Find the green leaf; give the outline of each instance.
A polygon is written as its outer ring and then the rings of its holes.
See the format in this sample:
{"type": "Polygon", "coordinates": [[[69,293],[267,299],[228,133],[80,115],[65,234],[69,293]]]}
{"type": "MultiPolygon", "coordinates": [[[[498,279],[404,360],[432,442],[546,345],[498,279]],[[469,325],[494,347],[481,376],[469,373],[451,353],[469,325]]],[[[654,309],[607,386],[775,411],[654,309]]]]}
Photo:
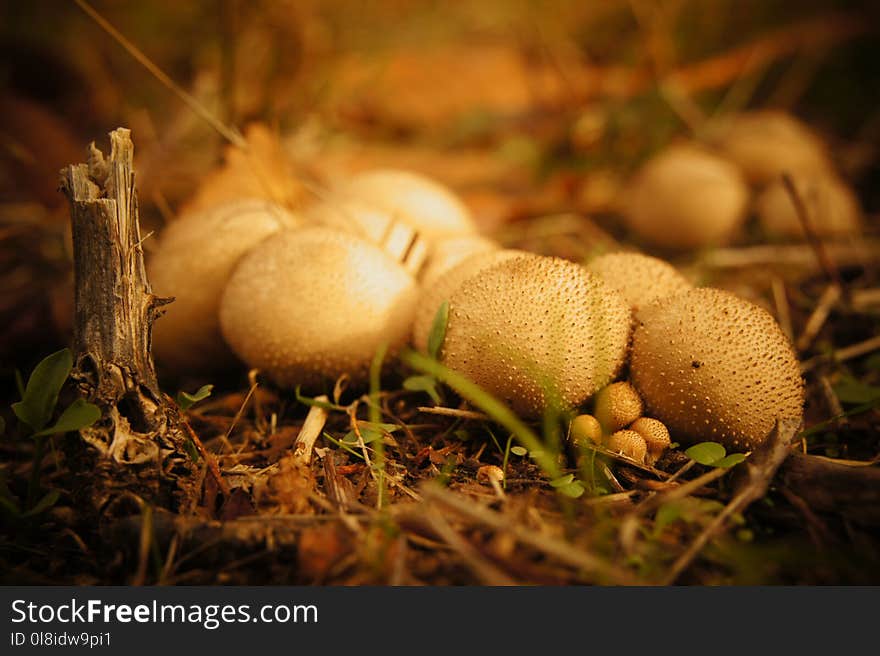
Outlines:
{"type": "Polygon", "coordinates": [[[346,408],[342,406],[328,402],[304,396],[300,392],[301,387],[297,386],[295,389],[295,397],[297,401],[311,407],[317,407],[333,411],[341,411],[345,412],[346,408]]]}
{"type": "Polygon", "coordinates": [[[189,437],[183,442],[183,447],[186,452],[194,463],[197,463],[200,459],[199,454],[194,442],[189,437]]]}
{"type": "Polygon", "coordinates": [[[33,507],[22,514],[22,517],[29,517],[38,515],[48,510],[56,504],[60,497],[60,492],[57,490],[51,490],[43,496],[33,507]]]}
{"type": "Polygon", "coordinates": [[[410,391],[419,391],[426,392],[436,404],[441,403],[441,399],[437,390],[437,381],[433,377],[426,375],[417,375],[409,377],[403,381],[403,388],[410,391]]]}
{"type": "Polygon", "coordinates": [[[178,405],[182,410],[186,411],[196,403],[207,398],[211,395],[214,386],[210,383],[199,388],[194,394],[190,394],[184,391],[179,391],[176,397],[176,401],[178,405]]]}
{"type": "Polygon", "coordinates": [[[579,481],[575,480],[568,484],[557,488],[558,492],[566,496],[573,498],[578,498],[584,494],[585,490],[584,486],[579,481]]]}
{"type": "Polygon", "coordinates": [[[67,407],[55,423],[51,426],[35,433],[32,437],[40,437],[79,430],[86,427],[90,426],[101,417],[101,411],[97,406],[86,401],[85,399],[79,398],[74,401],[71,405],[67,407]]]}
{"type": "Polygon", "coordinates": [[[73,360],[70,350],[65,348],[46,357],[36,366],[29,379],[24,393],[20,402],[13,404],[12,408],[18,419],[35,431],[43,429],[52,417],[59,393],[72,368],[73,360]]]}
{"type": "MultiPolygon", "coordinates": [[[[373,428],[363,428],[362,430],[359,426],[359,431],[364,444],[368,444],[384,437],[385,432],[379,429],[373,428]]],[[[358,439],[357,434],[354,430],[350,430],[340,441],[345,444],[358,444],[358,439]]]]}
{"type": "Polygon", "coordinates": [[[659,508],[655,514],[654,529],[655,534],[659,534],[662,530],[681,517],[682,513],[682,509],[680,505],[676,503],[666,503],[659,508]]]}
{"type": "Polygon", "coordinates": [[[515,455],[520,456],[524,456],[528,453],[527,449],[518,445],[511,447],[510,451],[515,455]]]}
{"type": "Polygon", "coordinates": [[[833,386],[834,393],[842,403],[855,404],[870,404],[880,400],[880,387],[871,386],[863,383],[851,376],[845,376],[833,386]]]}
{"type": "Polygon", "coordinates": [[[712,465],[726,456],[726,450],[724,446],[716,442],[709,441],[696,444],[687,449],[685,453],[688,457],[700,464],[705,465],[712,465]]]}
{"type": "Polygon", "coordinates": [[[735,453],[729,455],[714,462],[712,465],[717,468],[729,468],[744,461],[746,459],[746,455],[742,453],[735,453]]]}
{"type": "Polygon", "coordinates": [[[550,481],[551,486],[558,489],[566,486],[574,482],[574,474],[566,474],[550,481]]]}
{"type": "Polygon", "coordinates": [[[449,311],[449,302],[444,300],[441,304],[436,313],[428,336],[428,355],[435,359],[438,359],[439,353],[446,335],[449,311]]]}

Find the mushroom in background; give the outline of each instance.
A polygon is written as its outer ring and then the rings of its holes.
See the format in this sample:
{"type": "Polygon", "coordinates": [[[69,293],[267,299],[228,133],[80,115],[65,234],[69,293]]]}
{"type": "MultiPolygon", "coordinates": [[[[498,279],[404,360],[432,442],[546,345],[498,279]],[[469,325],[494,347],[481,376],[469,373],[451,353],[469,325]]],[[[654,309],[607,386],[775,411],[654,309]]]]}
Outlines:
{"type": "Polygon", "coordinates": [[[417,282],[403,265],[376,246],[346,233],[323,227],[310,227],[301,230],[281,232],[265,240],[244,257],[227,284],[220,305],[220,326],[228,343],[244,362],[263,371],[277,384],[290,387],[301,385],[306,389],[318,390],[347,373],[355,385],[366,382],[371,361],[384,343],[392,354],[408,341],[418,293],[417,282]]]}
{"type": "Polygon", "coordinates": [[[175,301],[164,308],[165,314],[153,326],[153,348],[159,366],[180,373],[219,371],[236,361],[222,337],[218,317],[221,294],[239,259],[264,239],[281,230],[301,225],[302,218],[269,201],[258,199],[240,199],[186,214],[169,225],[160,236],[157,250],[147,261],[148,274],[155,295],[174,297],[175,301]]]}
{"type": "Polygon", "coordinates": [[[634,313],[641,307],[657,299],[672,295],[689,289],[693,286],[669,263],[658,258],[638,253],[619,252],[601,255],[589,261],[586,265],[587,269],[603,278],[607,283],[619,291],[630,305],[634,313]]]}
{"type": "Polygon", "coordinates": [[[642,165],[625,189],[622,201],[622,218],[626,226],[638,237],[655,246],[676,250],[697,249],[726,243],[745,220],[749,197],[749,189],[738,168],[726,160],[698,146],[691,144],[677,144],[668,147],[642,165]]]}

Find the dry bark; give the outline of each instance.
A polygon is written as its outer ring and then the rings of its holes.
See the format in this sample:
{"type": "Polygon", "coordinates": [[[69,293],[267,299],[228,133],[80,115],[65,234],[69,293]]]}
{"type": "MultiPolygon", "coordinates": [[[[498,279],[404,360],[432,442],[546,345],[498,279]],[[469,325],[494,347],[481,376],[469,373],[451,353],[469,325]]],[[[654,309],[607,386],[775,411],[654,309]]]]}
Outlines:
{"type": "Polygon", "coordinates": [[[183,512],[194,506],[193,467],[183,447],[186,439],[178,407],[160,391],[150,351],[152,322],[162,313],[159,308],[172,300],[153,296],[145,271],[133,168],[133,146],[128,129],[120,128],[110,133],[111,149],[109,159],[91,143],[87,163],[71,165],[62,171],[61,189],[69,199],[72,225],[76,292],[74,338],[75,367],[72,376],[85,396],[102,409],[102,420],[80,432],[80,440],[74,440],[68,452],[78,477],[77,492],[80,499],[99,514],[129,506],[118,502],[128,498],[183,512]]]}

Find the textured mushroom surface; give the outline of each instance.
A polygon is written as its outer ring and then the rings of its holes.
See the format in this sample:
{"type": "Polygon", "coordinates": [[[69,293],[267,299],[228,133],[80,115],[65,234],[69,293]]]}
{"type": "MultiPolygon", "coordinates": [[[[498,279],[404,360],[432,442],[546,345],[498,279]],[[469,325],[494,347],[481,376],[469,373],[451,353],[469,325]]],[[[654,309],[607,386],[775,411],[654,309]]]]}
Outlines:
{"type": "Polygon", "coordinates": [[[612,433],[632,423],[641,416],[643,409],[642,401],[634,387],[629,382],[615,382],[600,390],[595,399],[594,415],[600,423],[605,433],[612,433]]]}
{"type": "Polygon", "coordinates": [[[593,415],[587,414],[582,414],[575,417],[571,422],[569,429],[569,438],[575,445],[580,446],[592,444],[602,444],[603,434],[602,428],[598,420],[593,415]]]}
{"type": "Polygon", "coordinates": [[[635,431],[641,435],[647,444],[648,461],[652,463],[659,459],[663,452],[671,446],[671,438],[667,427],[657,419],[645,417],[640,417],[629,426],[629,430],[635,431]]]}
{"type": "Polygon", "coordinates": [[[287,386],[302,385],[307,389],[318,388],[348,373],[356,384],[365,381],[372,360],[380,345],[387,343],[392,353],[407,341],[418,294],[416,282],[404,269],[375,246],[347,234],[321,227],[280,233],[266,240],[241,260],[225,289],[220,308],[221,329],[228,343],[247,364],[265,371],[276,383],[287,386]]]}
{"type": "Polygon", "coordinates": [[[254,246],[278,230],[298,225],[301,221],[299,217],[272,203],[261,199],[246,199],[222,204],[208,209],[185,215],[170,224],[162,233],[156,251],[147,261],[148,274],[154,293],[159,296],[173,296],[176,300],[165,308],[166,312],[153,326],[153,348],[158,363],[168,369],[183,372],[211,371],[219,369],[235,360],[222,338],[219,325],[218,310],[223,289],[239,259],[254,246]]]}
{"type": "Polygon", "coordinates": [[[427,352],[428,337],[437,312],[444,301],[449,301],[452,295],[461,285],[464,281],[501,262],[525,255],[523,251],[511,249],[504,249],[474,254],[466,258],[430,284],[423,285],[420,298],[418,302],[413,325],[413,344],[420,351],[427,352]]]}
{"type": "Polygon", "coordinates": [[[622,252],[602,255],[593,259],[586,265],[588,270],[600,276],[610,285],[620,291],[635,313],[641,307],[656,299],[682,292],[692,288],[691,284],[669,263],[658,258],[638,253],[626,253],[622,252]]]}
{"type": "Polygon", "coordinates": [[[430,241],[456,236],[475,234],[476,228],[469,210],[453,192],[443,185],[427,177],[407,171],[392,169],[377,169],[355,175],[337,188],[337,192],[343,197],[353,198],[385,211],[395,219],[408,223],[420,233],[422,237],[430,241]]]}
{"type": "Polygon", "coordinates": [[[678,441],[714,440],[736,449],[751,449],[764,441],[773,428],[777,418],[800,418],[803,412],[804,392],[797,359],[789,341],[772,316],[761,308],[726,291],[708,288],[701,288],[656,301],[642,309],[634,336],[630,362],[631,378],[650,414],[661,420],[678,441]]]}
{"type": "Polygon", "coordinates": [[[769,183],[780,176],[783,172],[812,174],[828,172],[832,166],[825,144],[808,126],[789,114],[777,111],[743,112],[731,118],[711,137],[726,157],[738,166],[750,183],[759,186],[769,183]]]}
{"type": "Polygon", "coordinates": [[[748,186],[736,166],[710,152],[690,144],[669,146],[641,167],[627,188],[623,208],[623,219],[627,227],[643,239],[655,245],[672,249],[700,248],[725,243],[744,220],[749,198],[748,186]]]}
{"type": "Polygon", "coordinates": [[[647,454],[647,444],[640,434],[631,430],[621,430],[612,434],[607,441],[607,447],[610,451],[624,455],[639,462],[644,462],[647,454]]]}
{"type": "Polygon", "coordinates": [[[394,220],[389,212],[376,206],[356,198],[346,197],[339,194],[332,194],[324,199],[304,209],[304,217],[309,223],[350,233],[375,244],[381,244],[389,232],[394,220]]]}
{"type": "Polygon", "coordinates": [[[549,401],[548,392],[558,395],[559,400],[572,406],[580,405],[611,380],[623,364],[630,332],[631,314],[627,304],[618,292],[577,264],[558,258],[525,255],[500,262],[465,280],[451,296],[446,336],[441,353],[442,360],[512,407],[515,412],[525,417],[540,416],[549,401]]]}
{"type": "MultiPolygon", "coordinates": [[[[795,187],[807,211],[810,223],[817,235],[825,237],[858,234],[861,228],[861,212],[858,199],[850,187],[836,176],[829,174],[793,176],[795,187]]],[[[771,236],[804,239],[805,233],[793,200],[782,180],[778,180],[766,188],[757,198],[755,205],[759,220],[766,233],[771,236]]]]}

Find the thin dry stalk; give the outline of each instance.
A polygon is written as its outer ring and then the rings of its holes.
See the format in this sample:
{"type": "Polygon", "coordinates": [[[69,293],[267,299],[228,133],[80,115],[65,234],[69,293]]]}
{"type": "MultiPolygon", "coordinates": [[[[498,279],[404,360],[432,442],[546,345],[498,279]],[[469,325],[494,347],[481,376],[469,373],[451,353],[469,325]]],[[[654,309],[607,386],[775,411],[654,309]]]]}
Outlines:
{"type": "Polygon", "coordinates": [[[813,311],[810,315],[804,328],[803,332],[796,342],[796,348],[800,351],[804,351],[809,347],[824,325],[833,308],[841,298],[842,288],[833,283],[828,285],[822,293],[813,311]]]}
{"type": "Polygon", "coordinates": [[[794,339],[790,309],[783,280],[777,276],[771,277],[771,286],[777,319],[781,328],[790,341],[794,339]]]}
{"type": "Polygon", "coordinates": [[[435,407],[419,406],[417,410],[424,413],[444,416],[448,416],[462,419],[480,421],[488,421],[491,419],[483,413],[473,411],[442,407],[435,407]]]}
{"type": "MultiPolygon", "coordinates": [[[[294,456],[304,464],[309,464],[311,460],[312,452],[315,443],[317,439],[321,434],[328,416],[328,411],[324,408],[315,405],[310,408],[300,431],[295,441],[293,452],[294,456]]],[[[328,402],[329,400],[326,394],[316,397],[316,401],[328,402]]]]}
{"type": "Polygon", "coordinates": [[[880,349],[880,335],[835,351],[829,355],[823,354],[809,359],[801,364],[801,374],[809,372],[821,363],[832,360],[838,362],[842,362],[859,357],[880,349]]]}

